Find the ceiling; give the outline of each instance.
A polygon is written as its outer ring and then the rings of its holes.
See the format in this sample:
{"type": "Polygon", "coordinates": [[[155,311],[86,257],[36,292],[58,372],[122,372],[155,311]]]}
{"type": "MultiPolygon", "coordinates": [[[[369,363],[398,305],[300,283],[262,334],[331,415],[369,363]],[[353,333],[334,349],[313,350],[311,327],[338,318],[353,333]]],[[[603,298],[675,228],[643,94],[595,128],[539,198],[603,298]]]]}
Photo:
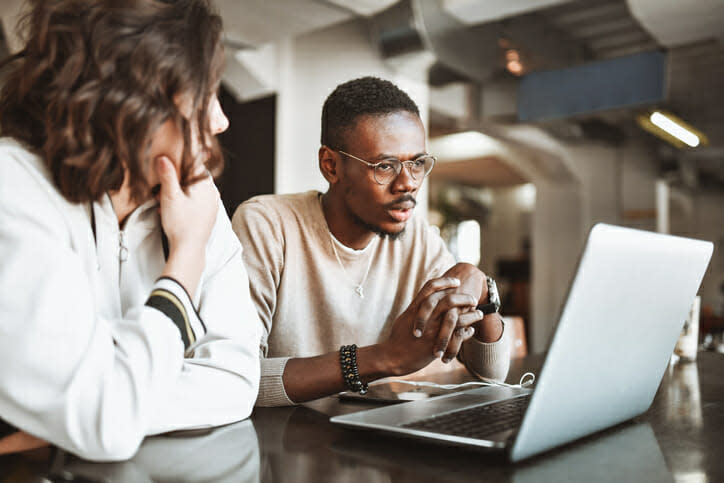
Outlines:
{"type": "MultiPolygon", "coordinates": [[[[681,152],[672,149],[669,155],[696,167],[708,178],[718,180],[724,190],[724,69],[724,0],[478,0],[215,0],[224,19],[226,43],[230,49],[251,52],[268,43],[296,36],[356,18],[365,20],[382,56],[394,67],[403,64],[395,61],[402,55],[419,54],[434,57],[432,67],[421,73],[434,87],[462,81],[481,90],[470,99],[483,98],[496,86],[514,85],[519,80],[506,69],[506,51],[513,49],[519,52],[523,73],[555,69],[657,49],[667,52],[667,96],[663,106],[705,133],[711,142],[709,146],[681,152]]],[[[634,111],[625,109],[543,124],[553,135],[614,140],[632,132],[642,135],[632,122],[634,111]]],[[[434,111],[430,113],[431,134],[463,129],[470,119],[460,120],[434,111]]],[[[515,98],[511,96],[509,113],[504,106],[493,115],[476,106],[470,110],[483,121],[510,122],[515,120],[515,98]]],[[[0,11],[11,51],[16,43],[9,29],[21,0],[2,0],[0,11]]]]}
{"type": "MultiPolygon", "coordinates": [[[[355,18],[361,18],[368,22],[373,40],[392,67],[424,65],[425,72],[404,72],[413,76],[424,76],[434,87],[464,81],[480,88],[482,98],[494,86],[517,83],[518,78],[506,70],[506,50],[519,51],[524,73],[556,69],[659,49],[667,52],[667,98],[661,105],[707,134],[711,145],[684,152],[670,150],[667,157],[679,158],[701,171],[703,178],[716,180],[724,188],[724,90],[720,87],[724,74],[724,1],[702,0],[470,0],[216,0],[225,20],[227,45],[243,49],[302,34],[355,18]],[[400,62],[400,57],[416,53],[436,59],[431,68],[428,63],[400,62]]],[[[645,136],[633,123],[637,110],[632,108],[581,116],[540,124],[551,133],[568,140],[588,138],[615,143],[628,135],[645,136]]],[[[436,111],[433,104],[430,119],[431,134],[460,130],[471,123],[469,118],[462,120],[436,111]]],[[[489,117],[487,112],[472,108],[483,121],[510,122],[515,120],[515,100],[511,97],[509,113],[489,117]]],[[[491,166],[490,172],[499,173],[487,183],[505,184],[505,166],[491,166]]],[[[520,183],[520,176],[510,171],[508,184],[520,183]]],[[[442,163],[436,169],[436,176],[443,174],[442,163]]],[[[460,173],[468,171],[461,164],[460,173]]]]}
{"type": "Polygon", "coordinates": [[[476,186],[499,187],[524,184],[528,182],[526,178],[497,157],[484,157],[450,162],[441,162],[436,164],[431,176],[437,181],[443,181],[463,185],[476,186]]]}

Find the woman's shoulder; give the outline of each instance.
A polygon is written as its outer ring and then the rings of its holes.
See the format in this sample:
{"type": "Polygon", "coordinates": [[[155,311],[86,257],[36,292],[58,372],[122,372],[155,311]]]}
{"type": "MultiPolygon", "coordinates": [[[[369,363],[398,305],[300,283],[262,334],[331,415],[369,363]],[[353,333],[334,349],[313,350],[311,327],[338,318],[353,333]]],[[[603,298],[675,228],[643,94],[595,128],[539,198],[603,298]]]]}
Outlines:
{"type": "Polygon", "coordinates": [[[16,140],[8,137],[0,137],[0,204],[6,213],[25,213],[29,215],[35,214],[39,216],[57,210],[66,211],[70,210],[75,211],[78,206],[67,201],[56,188],[49,171],[42,159],[38,155],[16,140]]]}
{"type": "Polygon", "coordinates": [[[0,170],[3,174],[2,179],[9,183],[14,184],[32,180],[41,184],[52,184],[52,177],[47,167],[38,154],[32,151],[19,141],[10,137],[0,137],[0,170]]]}

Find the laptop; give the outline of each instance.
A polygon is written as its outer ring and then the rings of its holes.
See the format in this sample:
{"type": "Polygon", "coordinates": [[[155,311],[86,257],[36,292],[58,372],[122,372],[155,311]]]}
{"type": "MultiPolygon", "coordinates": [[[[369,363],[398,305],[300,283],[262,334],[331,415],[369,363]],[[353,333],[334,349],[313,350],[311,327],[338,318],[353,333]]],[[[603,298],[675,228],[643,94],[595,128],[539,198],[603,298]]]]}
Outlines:
{"type": "Polygon", "coordinates": [[[382,431],[437,442],[506,452],[511,461],[521,460],[638,416],[650,407],[712,255],[713,243],[603,224],[596,224],[590,233],[534,389],[496,386],[479,388],[332,417],[331,422],[350,427],[382,431]]]}

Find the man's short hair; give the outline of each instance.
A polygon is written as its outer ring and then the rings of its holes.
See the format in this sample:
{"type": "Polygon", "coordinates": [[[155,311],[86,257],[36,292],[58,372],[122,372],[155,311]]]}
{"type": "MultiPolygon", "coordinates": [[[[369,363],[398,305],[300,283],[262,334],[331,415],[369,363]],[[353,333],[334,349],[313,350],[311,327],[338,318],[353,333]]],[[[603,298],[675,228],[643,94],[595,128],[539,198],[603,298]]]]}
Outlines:
{"type": "Polygon", "coordinates": [[[402,111],[419,116],[419,109],[413,100],[403,91],[392,82],[375,77],[368,76],[349,81],[339,85],[328,97],[323,105],[321,123],[321,144],[334,149],[345,149],[344,136],[347,131],[353,128],[358,119],[363,116],[380,116],[402,111]]]}

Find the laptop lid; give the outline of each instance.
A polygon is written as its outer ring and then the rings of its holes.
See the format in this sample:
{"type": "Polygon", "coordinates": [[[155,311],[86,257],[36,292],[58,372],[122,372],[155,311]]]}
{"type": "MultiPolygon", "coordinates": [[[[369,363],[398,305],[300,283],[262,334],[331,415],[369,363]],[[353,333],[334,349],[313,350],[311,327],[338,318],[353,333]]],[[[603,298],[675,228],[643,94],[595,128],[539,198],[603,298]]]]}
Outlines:
{"type": "Polygon", "coordinates": [[[591,230],[532,398],[510,452],[511,460],[516,461],[629,419],[646,411],[652,402],[682,327],[702,280],[713,250],[713,243],[603,224],[598,224],[591,230]]]}
{"type": "Polygon", "coordinates": [[[530,390],[504,387],[487,387],[332,417],[333,423],[388,432],[440,442],[492,449],[506,449],[511,460],[517,461],[614,425],[643,413],[650,406],[667,365],[674,346],[709,262],[714,247],[711,243],[608,225],[599,224],[592,229],[580,260],[536,386],[518,431],[511,442],[509,430],[480,439],[409,429],[407,423],[520,395],[530,390]]]}

